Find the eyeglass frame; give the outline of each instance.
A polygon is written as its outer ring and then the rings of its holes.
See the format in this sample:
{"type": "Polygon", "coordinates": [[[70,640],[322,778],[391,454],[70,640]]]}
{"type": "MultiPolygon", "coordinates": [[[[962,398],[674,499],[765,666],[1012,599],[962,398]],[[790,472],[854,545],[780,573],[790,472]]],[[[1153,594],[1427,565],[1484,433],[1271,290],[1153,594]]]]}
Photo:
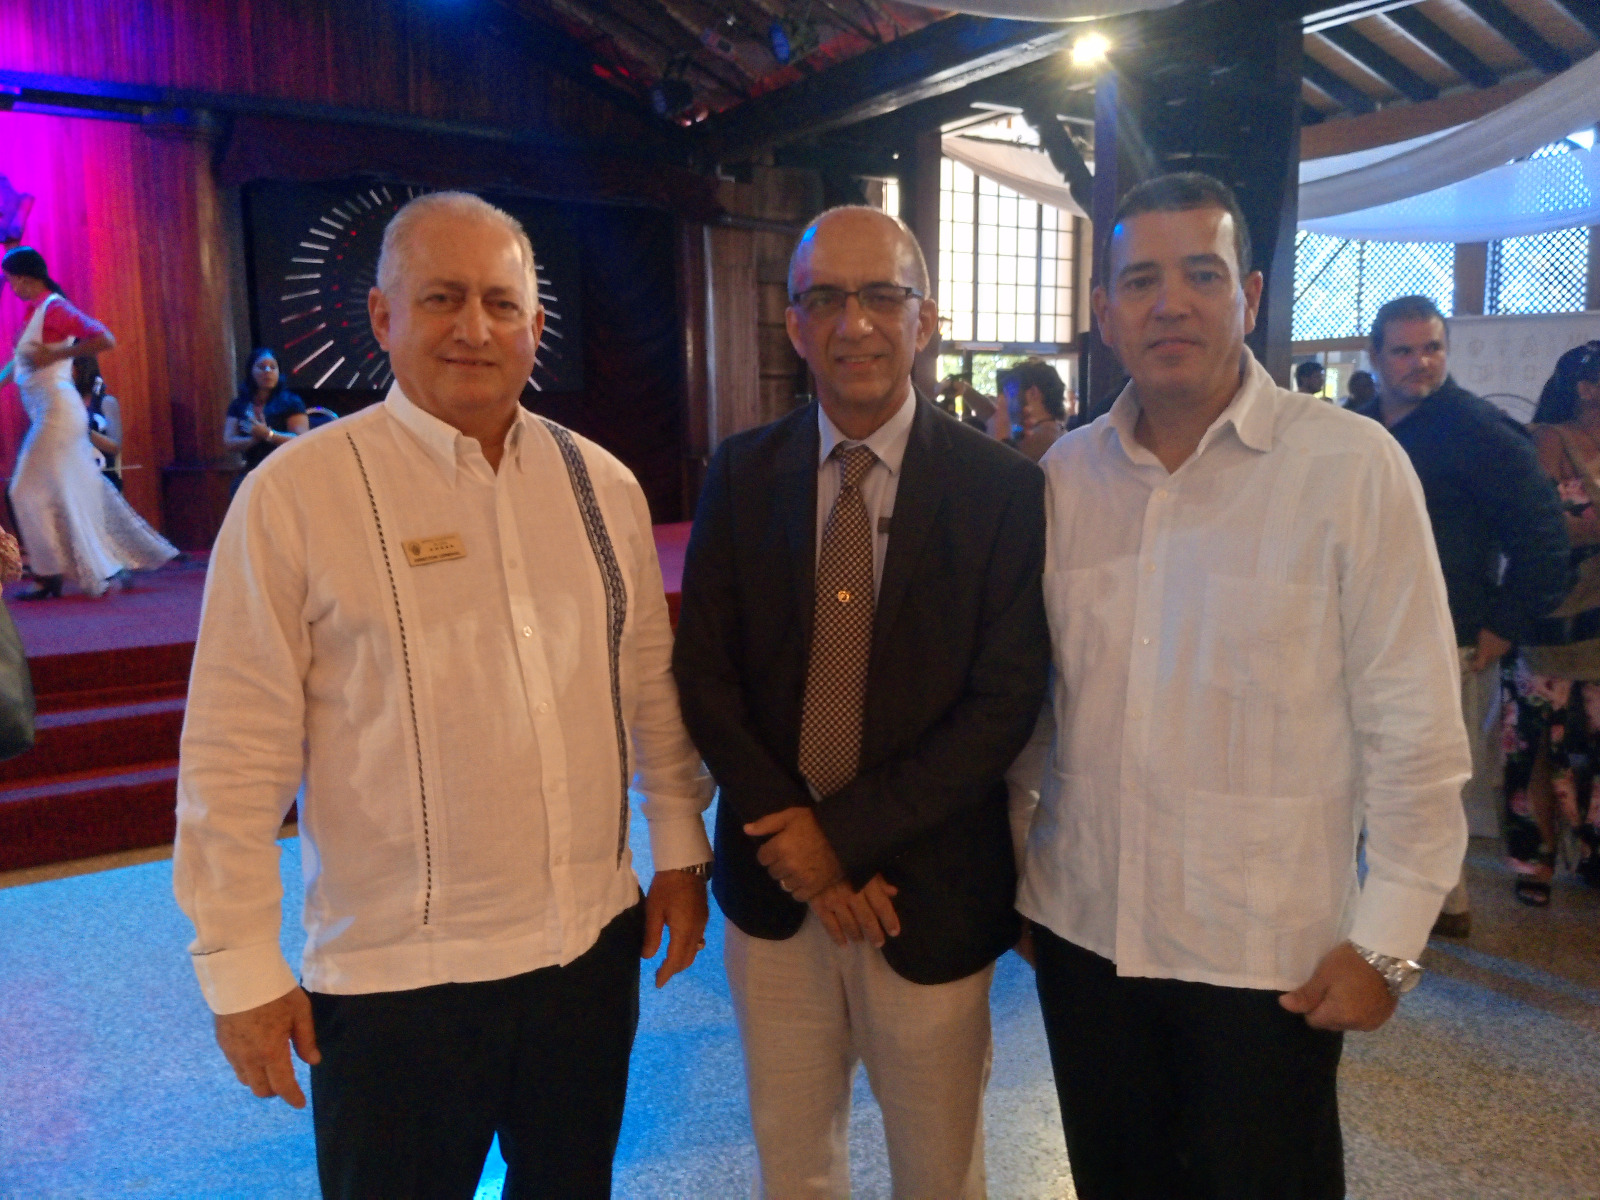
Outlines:
{"type": "Polygon", "coordinates": [[[790,303],[809,319],[815,317],[805,306],[805,297],[818,292],[835,293],[841,298],[840,312],[847,310],[849,301],[853,296],[863,311],[877,315],[890,315],[890,310],[876,311],[862,300],[862,293],[874,289],[900,293],[896,309],[902,309],[907,302],[913,299],[926,300],[927,296],[914,287],[884,282],[872,282],[852,291],[827,285],[816,285],[789,296],[790,303]]]}

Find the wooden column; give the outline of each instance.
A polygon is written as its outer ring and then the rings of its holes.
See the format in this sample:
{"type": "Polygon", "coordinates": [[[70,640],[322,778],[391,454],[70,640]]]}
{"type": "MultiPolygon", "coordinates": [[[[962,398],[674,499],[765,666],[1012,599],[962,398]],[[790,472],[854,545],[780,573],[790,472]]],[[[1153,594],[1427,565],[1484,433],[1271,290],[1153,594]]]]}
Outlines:
{"type": "MultiPolygon", "coordinates": [[[[908,146],[900,150],[901,215],[916,236],[927,262],[930,280],[929,295],[937,301],[939,297],[940,189],[942,151],[940,131],[936,128],[919,134],[908,146]]],[[[926,395],[931,396],[938,386],[937,362],[942,340],[937,334],[916,358],[913,367],[913,383],[926,395]]]]}
{"type": "Polygon", "coordinates": [[[1600,310],[1600,226],[1591,227],[1588,250],[1588,262],[1586,300],[1586,309],[1591,310],[1600,310]]]}
{"type": "Polygon", "coordinates": [[[707,236],[704,224],[680,219],[677,231],[677,269],[678,303],[684,329],[683,344],[684,406],[682,500],[684,517],[693,516],[710,451],[710,381],[708,355],[709,334],[708,311],[707,236]]]}
{"type": "MultiPolygon", "coordinates": [[[[1091,242],[1091,284],[1103,277],[1106,240],[1112,227],[1112,218],[1120,198],[1151,171],[1139,125],[1137,80],[1121,71],[1102,74],[1095,87],[1095,174],[1089,236],[1091,242]]],[[[1080,411],[1087,420],[1108,408],[1126,377],[1110,348],[1100,339],[1098,325],[1090,311],[1088,332],[1082,340],[1086,362],[1078,372],[1087,394],[1080,396],[1080,411]]]]}
{"type": "Polygon", "coordinates": [[[1463,316],[1484,314],[1485,308],[1489,243],[1456,243],[1454,256],[1453,314],[1463,316]]]}
{"type": "Polygon", "coordinates": [[[141,262],[153,295],[160,330],[147,330],[164,359],[168,394],[153,434],[172,447],[161,463],[163,522],[169,537],[183,549],[208,548],[226,511],[234,469],[222,445],[223,414],[237,384],[233,276],[244,272],[244,263],[234,261],[219,189],[212,169],[213,136],[206,130],[156,128],[141,140],[139,194],[147,240],[141,262]]]}
{"type": "MultiPolygon", "coordinates": [[[[1102,247],[1117,200],[1143,177],[1175,171],[1201,171],[1221,179],[1235,191],[1250,227],[1255,267],[1267,282],[1257,326],[1248,343],[1275,378],[1287,386],[1290,364],[1302,56],[1301,26],[1264,0],[1221,0],[1207,7],[1172,9],[1146,16],[1142,44],[1117,58],[1117,70],[1097,81],[1094,227],[1102,247]]],[[[1090,385],[1096,402],[1116,378],[1100,354],[1091,352],[1090,385]]]]}

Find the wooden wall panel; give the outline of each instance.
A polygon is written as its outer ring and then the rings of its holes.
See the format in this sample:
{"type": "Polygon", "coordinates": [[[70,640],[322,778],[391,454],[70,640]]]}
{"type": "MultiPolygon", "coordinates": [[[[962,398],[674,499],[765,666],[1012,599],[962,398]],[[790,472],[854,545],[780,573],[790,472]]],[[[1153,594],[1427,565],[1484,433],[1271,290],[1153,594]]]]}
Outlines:
{"type": "MultiPolygon", "coordinates": [[[[0,112],[0,170],[16,187],[37,197],[26,237],[44,256],[72,301],[111,327],[119,345],[101,360],[109,390],[122,402],[125,430],[124,457],[128,498],[146,518],[160,525],[161,471],[174,457],[173,402],[177,397],[209,409],[219,403],[217,367],[231,346],[217,337],[216,324],[228,317],[225,299],[219,301],[207,287],[225,268],[202,251],[202,183],[209,178],[209,145],[157,137],[137,125],[0,112]]],[[[14,386],[0,392],[0,470],[8,477],[27,422],[14,386]]],[[[11,348],[21,328],[23,309],[8,289],[0,304],[0,346],[11,348]]]]}
{"type": "Polygon", "coordinates": [[[706,234],[707,307],[709,315],[709,419],[710,449],[714,450],[726,436],[762,423],[757,336],[756,233],[740,228],[707,227],[706,234]]]}
{"type": "Polygon", "coordinates": [[[528,129],[551,129],[582,136],[621,139],[643,130],[638,116],[614,108],[596,91],[534,65],[537,35],[510,16],[498,13],[494,23],[471,19],[460,4],[426,0],[6,0],[0,7],[0,63],[19,71],[327,104],[528,129]]]}

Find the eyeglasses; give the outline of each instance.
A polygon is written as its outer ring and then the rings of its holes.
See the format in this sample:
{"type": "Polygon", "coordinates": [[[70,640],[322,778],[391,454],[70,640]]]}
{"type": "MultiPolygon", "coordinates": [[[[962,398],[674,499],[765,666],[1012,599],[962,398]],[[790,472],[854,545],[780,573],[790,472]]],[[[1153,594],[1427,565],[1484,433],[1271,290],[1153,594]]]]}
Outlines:
{"type": "Polygon", "coordinates": [[[909,299],[923,299],[922,293],[911,287],[876,283],[852,291],[826,286],[812,287],[792,296],[790,301],[810,319],[822,320],[835,318],[844,311],[850,297],[856,297],[861,307],[869,313],[879,316],[897,316],[909,299]]]}

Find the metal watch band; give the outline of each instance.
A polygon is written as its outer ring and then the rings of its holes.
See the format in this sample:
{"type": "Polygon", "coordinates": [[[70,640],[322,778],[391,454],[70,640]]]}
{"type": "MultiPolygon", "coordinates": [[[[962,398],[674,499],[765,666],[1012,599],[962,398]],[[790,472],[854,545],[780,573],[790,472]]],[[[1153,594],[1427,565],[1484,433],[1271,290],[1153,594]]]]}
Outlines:
{"type": "Polygon", "coordinates": [[[1414,988],[1422,976],[1424,968],[1416,962],[1380,954],[1351,942],[1352,948],[1382,976],[1392,996],[1397,999],[1414,988]]]}
{"type": "Polygon", "coordinates": [[[712,863],[710,860],[676,869],[681,872],[702,879],[708,879],[712,872],[712,863]]]}

